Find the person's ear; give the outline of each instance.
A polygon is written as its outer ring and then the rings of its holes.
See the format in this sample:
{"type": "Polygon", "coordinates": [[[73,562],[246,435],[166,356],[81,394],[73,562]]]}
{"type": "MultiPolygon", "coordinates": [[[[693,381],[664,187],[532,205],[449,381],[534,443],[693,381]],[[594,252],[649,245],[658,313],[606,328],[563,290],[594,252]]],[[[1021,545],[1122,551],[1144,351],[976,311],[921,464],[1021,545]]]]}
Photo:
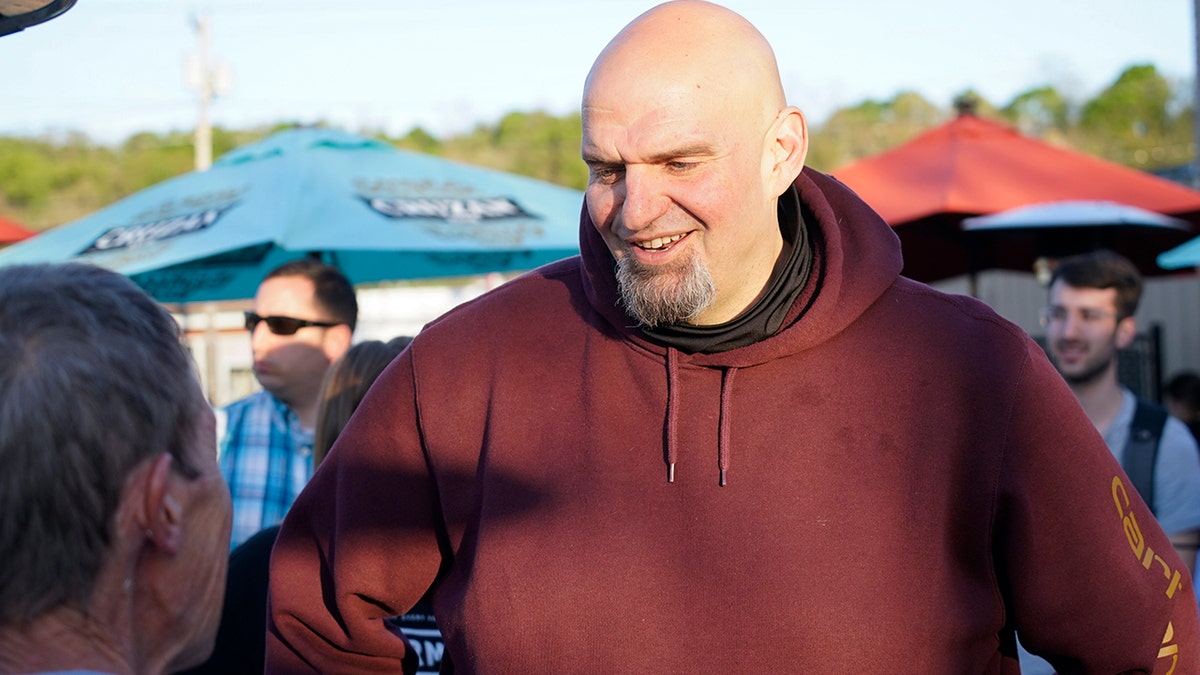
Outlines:
{"type": "Polygon", "coordinates": [[[764,159],[768,185],[771,194],[778,196],[783,194],[803,169],[807,153],[809,140],[806,121],[802,112],[794,106],[788,106],[779,112],[771,129],[764,159]]]}
{"type": "Polygon", "coordinates": [[[1135,317],[1125,317],[1118,322],[1117,327],[1115,343],[1119,349],[1124,349],[1130,346],[1137,336],[1137,325],[1135,317]]]}
{"type": "Polygon", "coordinates": [[[324,350],[331,363],[333,362],[348,350],[352,342],[352,331],[348,325],[343,324],[339,324],[327,329],[324,339],[324,350]]]}
{"type": "Polygon", "coordinates": [[[173,555],[179,551],[182,543],[182,504],[176,491],[182,479],[174,474],[171,468],[174,458],[168,453],[162,453],[155,458],[143,481],[143,505],[142,522],[146,536],[153,545],[165,552],[173,555]]]}

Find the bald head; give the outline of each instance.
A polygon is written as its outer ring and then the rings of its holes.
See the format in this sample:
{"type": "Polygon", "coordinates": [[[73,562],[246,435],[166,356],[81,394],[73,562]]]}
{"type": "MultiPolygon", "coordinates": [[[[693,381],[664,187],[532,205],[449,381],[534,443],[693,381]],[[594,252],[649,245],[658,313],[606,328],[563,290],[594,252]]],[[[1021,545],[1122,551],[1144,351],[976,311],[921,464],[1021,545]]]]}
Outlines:
{"type": "Polygon", "coordinates": [[[801,172],[807,148],[807,133],[802,112],[786,105],[773,52],[761,34],[741,16],[709,2],[682,0],[658,6],[642,15],[620,32],[600,54],[587,78],[583,96],[581,153],[590,170],[585,200],[590,218],[616,260],[621,297],[631,317],[644,325],[678,324],[715,325],[735,318],[759,297],[784,249],[776,202],[801,172]]]}
{"type": "Polygon", "coordinates": [[[628,96],[631,87],[662,94],[665,86],[680,96],[697,96],[740,104],[740,108],[732,113],[759,121],[771,120],[786,104],[773,49],[756,28],[741,16],[723,7],[698,0],[679,0],[660,5],[639,16],[614,37],[596,60],[585,84],[584,106],[603,105],[610,94],[628,96]]]}

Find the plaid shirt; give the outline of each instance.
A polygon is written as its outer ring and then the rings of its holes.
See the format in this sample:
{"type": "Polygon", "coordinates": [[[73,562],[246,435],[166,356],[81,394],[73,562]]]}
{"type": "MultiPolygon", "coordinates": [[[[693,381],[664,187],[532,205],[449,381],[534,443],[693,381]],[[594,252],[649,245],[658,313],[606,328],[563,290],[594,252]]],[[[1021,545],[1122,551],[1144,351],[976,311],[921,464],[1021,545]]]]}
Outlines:
{"type": "Polygon", "coordinates": [[[313,432],[301,428],[294,412],[268,392],[261,391],[233,403],[217,411],[220,467],[231,492],[233,507],[233,520],[231,549],[265,527],[278,524],[313,473],[312,454],[313,432]]]}

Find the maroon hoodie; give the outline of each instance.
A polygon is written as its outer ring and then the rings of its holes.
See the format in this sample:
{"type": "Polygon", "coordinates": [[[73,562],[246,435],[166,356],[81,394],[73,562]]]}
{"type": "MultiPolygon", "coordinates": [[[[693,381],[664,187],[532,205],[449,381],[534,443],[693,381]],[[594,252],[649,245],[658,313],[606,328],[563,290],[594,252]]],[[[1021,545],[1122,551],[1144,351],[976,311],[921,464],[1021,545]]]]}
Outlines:
{"type": "Polygon", "coordinates": [[[814,269],[785,326],[767,340],[719,354],[687,354],[658,344],[636,329],[618,306],[611,256],[583,212],[580,255],[527,274],[431,323],[378,381],[284,522],[272,559],[269,673],[398,671],[407,649],[383,621],[410,608],[429,588],[449,658],[459,672],[504,673],[832,673],[1017,673],[1013,633],[1064,671],[1200,672],[1200,628],[1189,575],[1060,377],[1026,334],[974,299],[947,295],[901,277],[899,243],[890,228],[849,190],[827,176],[807,169],[796,182],[813,237],[814,269]]]}

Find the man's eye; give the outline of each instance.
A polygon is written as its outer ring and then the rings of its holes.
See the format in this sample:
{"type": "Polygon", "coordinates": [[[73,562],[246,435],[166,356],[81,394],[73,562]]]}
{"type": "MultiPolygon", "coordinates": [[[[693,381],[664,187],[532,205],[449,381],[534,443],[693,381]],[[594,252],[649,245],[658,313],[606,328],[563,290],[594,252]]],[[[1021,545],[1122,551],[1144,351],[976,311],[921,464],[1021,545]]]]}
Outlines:
{"type": "Polygon", "coordinates": [[[674,172],[681,172],[686,171],[696,166],[696,162],[680,161],[667,162],[668,169],[674,172]]]}
{"type": "Polygon", "coordinates": [[[605,184],[611,184],[620,178],[621,170],[616,167],[605,166],[603,167],[593,167],[591,173],[596,181],[605,184]]]}

